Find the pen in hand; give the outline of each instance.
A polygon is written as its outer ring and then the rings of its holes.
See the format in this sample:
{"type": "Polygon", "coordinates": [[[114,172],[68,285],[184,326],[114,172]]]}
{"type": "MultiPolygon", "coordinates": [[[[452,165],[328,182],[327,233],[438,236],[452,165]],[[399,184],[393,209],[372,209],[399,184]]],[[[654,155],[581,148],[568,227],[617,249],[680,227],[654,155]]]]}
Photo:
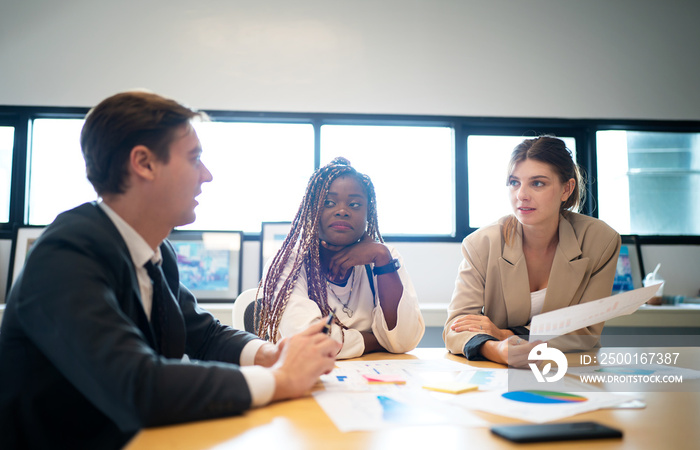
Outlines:
{"type": "Polygon", "coordinates": [[[326,335],[330,335],[331,331],[331,326],[335,315],[335,311],[333,308],[330,313],[326,322],[321,332],[326,335]]]}

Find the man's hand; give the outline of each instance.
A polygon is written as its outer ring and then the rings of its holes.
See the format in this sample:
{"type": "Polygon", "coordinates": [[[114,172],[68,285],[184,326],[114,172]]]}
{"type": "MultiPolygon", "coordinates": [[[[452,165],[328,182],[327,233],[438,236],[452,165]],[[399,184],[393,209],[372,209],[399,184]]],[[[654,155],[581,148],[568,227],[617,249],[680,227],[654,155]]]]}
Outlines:
{"type": "Polygon", "coordinates": [[[304,331],[288,338],[280,348],[281,354],[273,369],[275,380],[275,391],[272,400],[279,400],[303,396],[311,389],[321,375],[329,373],[335,366],[335,358],[342,345],[321,332],[325,324],[325,320],[321,320],[308,328],[304,331]]]}

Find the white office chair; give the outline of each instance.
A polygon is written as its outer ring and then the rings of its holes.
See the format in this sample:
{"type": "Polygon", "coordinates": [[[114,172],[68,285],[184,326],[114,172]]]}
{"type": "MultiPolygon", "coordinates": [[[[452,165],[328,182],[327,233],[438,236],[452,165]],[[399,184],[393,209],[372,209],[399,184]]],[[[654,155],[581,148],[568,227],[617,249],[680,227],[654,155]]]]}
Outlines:
{"type": "Polygon", "coordinates": [[[253,319],[257,288],[254,288],[243,291],[236,299],[232,308],[232,324],[235,329],[248,331],[252,333],[254,332],[254,326],[253,319]]]}

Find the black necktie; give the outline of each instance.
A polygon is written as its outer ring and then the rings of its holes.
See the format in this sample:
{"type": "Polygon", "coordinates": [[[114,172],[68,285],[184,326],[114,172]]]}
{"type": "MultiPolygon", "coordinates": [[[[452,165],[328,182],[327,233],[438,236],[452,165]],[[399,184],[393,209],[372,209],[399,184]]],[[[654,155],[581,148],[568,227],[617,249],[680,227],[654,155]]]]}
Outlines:
{"type": "Polygon", "coordinates": [[[163,271],[160,265],[156,265],[149,261],[144,265],[153,283],[153,296],[151,316],[151,322],[154,329],[158,349],[161,354],[168,358],[182,358],[185,347],[185,334],[184,321],[175,299],[166,282],[163,271]]]}

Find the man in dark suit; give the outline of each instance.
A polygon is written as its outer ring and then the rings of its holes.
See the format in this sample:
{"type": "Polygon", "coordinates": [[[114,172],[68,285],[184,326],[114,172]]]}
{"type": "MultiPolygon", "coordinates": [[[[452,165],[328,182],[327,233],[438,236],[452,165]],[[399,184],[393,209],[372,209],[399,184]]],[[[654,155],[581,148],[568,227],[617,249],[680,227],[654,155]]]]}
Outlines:
{"type": "Polygon", "coordinates": [[[80,139],[89,179],[102,201],[85,204],[58,216],[34,245],[10,293],[0,332],[0,448],[121,448],[141,428],[231,415],[277,400],[305,395],[321,374],[331,371],[340,345],[321,332],[322,322],[276,346],[253,335],[221,325],[211,314],[201,309],[192,294],[179,282],[175,254],[166,238],[173,227],[193,222],[202,183],[212,181],[212,175],[200,160],[201,145],[190,122],[199,114],[176,102],[148,92],[125,92],[104,100],[88,114],[80,139]],[[185,353],[196,363],[182,360],[185,353]]]}

